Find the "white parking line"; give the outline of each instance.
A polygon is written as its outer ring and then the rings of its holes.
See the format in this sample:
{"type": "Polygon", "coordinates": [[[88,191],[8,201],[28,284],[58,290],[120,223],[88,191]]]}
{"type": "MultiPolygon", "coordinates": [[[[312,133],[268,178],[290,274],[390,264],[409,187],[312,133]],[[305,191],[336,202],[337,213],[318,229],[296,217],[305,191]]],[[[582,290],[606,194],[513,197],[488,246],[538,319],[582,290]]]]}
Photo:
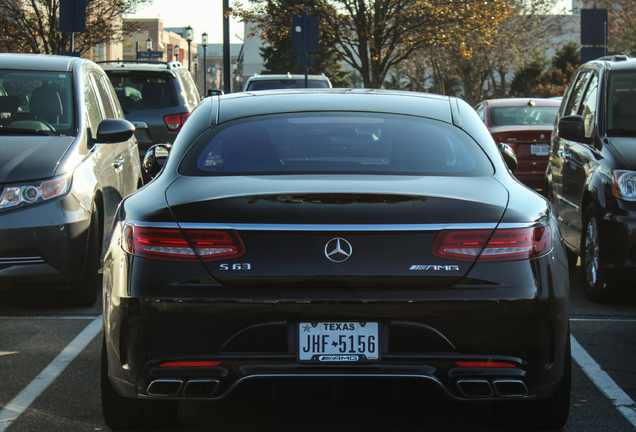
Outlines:
{"type": "Polygon", "coordinates": [[[596,386],[608,397],[621,413],[632,425],[636,427],[636,405],[632,399],[619,387],[590,355],[584,349],[572,335],[571,337],[572,357],[579,365],[596,386]]]}
{"type": "Polygon", "coordinates": [[[44,370],[12,400],[0,410],[0,432],[4,432],[30,405],[66,368],[89,343],[100,333],[102,326],[102,320],[100,315],[92,321],[44,370]]]}

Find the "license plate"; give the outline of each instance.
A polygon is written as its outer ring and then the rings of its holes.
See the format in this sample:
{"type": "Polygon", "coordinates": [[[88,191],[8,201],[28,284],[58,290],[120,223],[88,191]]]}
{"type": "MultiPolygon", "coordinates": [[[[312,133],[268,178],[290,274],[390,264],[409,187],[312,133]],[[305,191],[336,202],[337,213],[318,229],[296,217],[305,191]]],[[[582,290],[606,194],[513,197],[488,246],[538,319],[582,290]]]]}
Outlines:
{"type": "Polygon", "coordinates": [[[379,326],[377,322],[317,322],[311,323],[305,322],[299,324],[298,330],[299,334],[298,357],[300,361],[335,362],[355,362],[380,359],[379,342],[379,326]]]}
{"type": "Polygon", "coordinates": [[[548,144],[531,144],[531,154],[539,156],[548,156],[550,147],[548,144]]]}

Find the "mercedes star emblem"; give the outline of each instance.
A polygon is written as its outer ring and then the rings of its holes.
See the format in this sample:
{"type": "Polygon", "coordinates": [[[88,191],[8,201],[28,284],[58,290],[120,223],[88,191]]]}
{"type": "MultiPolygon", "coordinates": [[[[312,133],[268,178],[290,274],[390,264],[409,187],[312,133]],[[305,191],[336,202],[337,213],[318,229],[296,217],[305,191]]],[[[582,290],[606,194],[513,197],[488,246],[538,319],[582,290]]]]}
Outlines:
{"type": "Polygon", "coordinates": [[[325,248],[325,254],[328,259],[333,262],[338,263],[346,261],[351,256],[352,252],[352,247],[348,241],[340,237],[331,239],[326,245],[325,248]]]}

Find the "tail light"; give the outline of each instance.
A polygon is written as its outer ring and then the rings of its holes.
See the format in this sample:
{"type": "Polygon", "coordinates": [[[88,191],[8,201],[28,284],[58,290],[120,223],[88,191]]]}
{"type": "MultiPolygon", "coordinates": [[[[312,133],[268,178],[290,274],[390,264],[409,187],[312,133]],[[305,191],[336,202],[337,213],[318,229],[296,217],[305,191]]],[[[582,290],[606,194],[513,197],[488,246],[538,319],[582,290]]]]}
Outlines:
{"type": "Polygon", "coordinates": [[[221,364],[221,361],[178,361],[176,362],[169,362],[161,364],[159,367],[215,367],[221,364]]]}
{"type": "Polygon", "coordinates": [[[238,257],[244,254],[244,246],[242,241],[235,231],[227,231],[196,229],[186,230],[150,227],[144,227],[128,224],[124,226],[124,236],[123,247],[125,251],[135,256],[161,260],[182,261],[208,261],[238,257]]]}
{"type": "Polygon", "coordinates": [[[503,362],[481,361],[455,361],[456,364],[461,367],[465,367],[488,368],[516,368],[517,366],[511,363],[503,362]]]}
{"type": "Polygon", "coordinates": [[[168,115],[164,117],[164,122],[166,126],[170,131],[175,132],[180,131],[185,122],[190,115],[190,113],[182,113],[178,114],[168,115]]]}
{"type": "Polygon", "coordinates": [[[551,232],[549,226],[538,226],[540,227],[506,229],[488,230],[445,230],[439,233],[433,245],[432,252],[435,256],[462,261],[471,261],[486,262],[519,260],[539,257],[548,253],[552,248],[551,232]]]}

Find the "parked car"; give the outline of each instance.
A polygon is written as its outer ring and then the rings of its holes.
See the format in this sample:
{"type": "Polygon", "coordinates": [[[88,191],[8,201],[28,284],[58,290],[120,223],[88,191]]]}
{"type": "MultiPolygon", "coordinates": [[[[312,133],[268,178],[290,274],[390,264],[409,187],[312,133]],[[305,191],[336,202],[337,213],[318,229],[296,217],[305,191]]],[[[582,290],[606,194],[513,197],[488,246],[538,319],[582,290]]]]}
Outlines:
{"type": "Polygon", "coordinates": [[[623,56],[611,56],[588,62],[578,69],[565,93],[558,115],[558,120],[552,140],[549,165],[546,172],[549,198],[559,218],[560,226],[570,257],[571,265],[580,257],[586,293],[591,300],[602,301],[612,297],[625,281],[632,285],[636,279],[636,154],[636,59],[623,56]]]}
{"type": "Polygon", "coordinates": [[[493,401],[496,413],[534,429],[557,429],[565,423],[569,411],[570,369],[567,259],[552,209],[545,199],[513,178],[489,132],[471,107],[460,99],[407,92],[345,89],[240,93],[208,98],[197,107],[175,141],[160,176],[121,203],[104,268],[102,384],[103,411],[106,424],[115,429],[171,427],[177,420],[178,401],[220,399],[244,392],[258,398],[258,385],[299,398],[320,386],[340,385],[344,390],[366,380],[376,391],[413,386],[420,395],[431,389],[458,401],[493,401]]]}
{"type": "Polygon", "coordinates": [[[307,75],[307,83],[305,83],[305,74],[286,74],[264,74],[262,75],[256,74],[248,78],[244,86],[244,91],[253,91],[279,89],[312,88],[332,88],[331,82],[324,74],[318,75],[307,75]]]}
{"type": "Polygon", "coordinates": [[[550,140],[560,102],[559,100],[550,98],[505,98],[503,99],[491,99],[480,102],[475,109],[497,143],[505,143],[511,146],[515,152],[518,162],[518,166],[515,175],[520,181],[529,187],[541,192],[545,187],[545,172],[547,164],[550,145],[550,140]]]}
{"type": "Polygon", "coordinates": [[[198,105],[202,98],[201,94],[190,72],[180,62],[155,62],[122,61],[100,63],[113,84],[126,118],[134,124],[136,128],[135,135],[139,144],[142,159],[149,147],[158,143],[173,143],[180,130],[194,108],[198,105]]]}
{"type": "Polygon", "coordinates": [[[134,126],[125,119],[110,81],[101,68],[89,60],[71,57],[29,54],[4,54],[0,56],[0,85],[7,94],[0,96],[0,239],[0,287],[21,287],[27,284],[49,287],[65,285],[70,287],[69,301],[75,305],[91,306],[101,291],[101,262],[116,209],[122,199],[136,190],[143,183],[137,144],[133,137],[134,126]]]}

